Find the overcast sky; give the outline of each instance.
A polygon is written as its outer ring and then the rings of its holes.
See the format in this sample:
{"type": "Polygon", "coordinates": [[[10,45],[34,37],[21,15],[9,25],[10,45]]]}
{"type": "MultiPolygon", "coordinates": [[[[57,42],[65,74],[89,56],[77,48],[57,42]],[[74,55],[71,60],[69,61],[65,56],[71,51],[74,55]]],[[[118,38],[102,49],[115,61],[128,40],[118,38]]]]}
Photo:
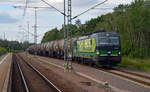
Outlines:
{"type": "MultiPolygon", "coordinates": [[[[4,39],[4,33],[6,34],[5,38],[9,40],[25,41],[26,37],[22,37],[28,34],[24,33],[23,32],[19,26],[21,26],[25,29],[27,29],[27,21],[29,21],[30,25],[30,32],[33,33],[34,31],[33,27],[34,23],[34,9],[28,9],[27,8],[25,17],[23,19],[23,9],[15,8],[12,7],[14,6],[25,6],[25,0],[0,0],[0,38],[3,39],[4,39]]],[[[57,12],[53,9],[38,9],[38,32],[39,36],[38,38],[38,42],[40,42],[45,32],[46,32],[51,29],[56,27],[61,28],[61,27],[63,23],[63,16],[59,13],[57,12]]],[[[86,10],[92,6],[104,1],[105,0],[72,0],[72,16],[74,16],[86,10]]],[[[78,19],[79,19],[84,23],[92,18],[114,11],[110,9],[109,10],[105,10],[95,9],[97,10],[93,10],[77,18],[78,19]]],[[[134,0],[108,0],[107,2],[100,6],[98,7],[101,8],[113,8],[120,4],[129,4],[134,0]]],[[[46,1],[57,8],[63,12],[63,0],[44,0],[46,1]]],[[[29,0],[29,2],[28,6],[34,6],[47,7],[47,5],[40,0],[29,0]]],[[[34,36],[30,35],[30,42],[33,42],[33,37],[34,36]]],[[[73,22],[74,23],[75,19],[73,22]]]]}

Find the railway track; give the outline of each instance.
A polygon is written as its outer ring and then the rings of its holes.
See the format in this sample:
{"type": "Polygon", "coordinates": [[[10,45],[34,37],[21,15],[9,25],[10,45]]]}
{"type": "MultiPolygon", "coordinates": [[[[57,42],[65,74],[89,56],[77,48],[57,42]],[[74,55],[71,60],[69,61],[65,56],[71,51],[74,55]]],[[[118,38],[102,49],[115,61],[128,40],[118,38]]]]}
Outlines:
{"type": "Polygon", "coordinates": [[[16,61],[19,71],[19,72],[21,76],[21,78],[23,82],[25,90],[25,92],[30,92],[29,89],[29,88],[25,79],[25,77],[22,71],[19,63],[17,62],[16,61]]]}
{"type": "Polygon", "coordinates": [[[134,73],[121,70],[116,69],[112,70],[107,70],[100,68],[95,68],[97,69],[104,72],[117,76],[122,77],[120,78],[127,79],[129,81],[131,81],[135,83],[145,87],[149,87],[150,89],[150,80],[148,76],[146,76],[134,73]]]}
{"type": "MultiPolygon", "coordinates": [[[[112,75],[119,76],[121,78],[125,79],[129,81],[131,81],[142,86],[150,88],[150,77],[148,76],[143,75],[131,72],[118,69],[114,68],[110,69],[105,69],[100,67],[94,66],[96,67],[89,66],[87,67],[91,67],[104,72],[107,73],[111,74],[112,75]]],[[[83,63],[82,65],[84,65],[83,63]]]]}
{"type": "Polygon", "coordinates": [[[63,92],[58,88],[49,80],[39,71],[33,66],[30,64],[25,60],[24,59],[24,58],[19,55],[15,54],[17,55],[15,55],[17,60],[16,63],[19,70],[19,73],[21,77],[22,81],[23,84],[25,89],[24,92],[34,92],[32,91],[37,92],[63,92]]]}
{"type": "Polygon", "coordinates": [[[11,91],[12,92],[29,92],[27,91],[28,87],[26,90],[25,84],[26,86],[26,81],[22,81],[24,80],[24,75],[22,75],[22,73],[20,72],[22,72],[19,68],[20,66],[17,62],[16,54],[15,56],[13,53],[13,64],[12,77],[11,91]]]}
{"type": "MultiPolygon", "coordinates": [[[[86,66],[89,67],[94,68],[101,71],[114,75],[118,76],[122,78],[124,78],[130,81],[135,82],[135,83],[143,86],[146,87],[150,88],[150,77],[148,76],[143,75],[131,72],[122,70],[115,68],[110,69],[106,69],[96,66],[92,67],[94,66],[86,66]]],[[[73,62],[77,64],[79,63],[75,62],[73,62]]],[[[84,65],[85,67],[85,64],[81,64],[84,65]]]]}
{"type": "MultiPolygon", "coordinates": [[[[122,79],[124,79],[135,83],[145,87],[150,88],[150,77],[148,76],[143,75],[135,73],[122,70],[117,69],[113,68],[115,69],[106,69],[98,67],[96,67],[88,66],[84,64],[79,64],[90,68],[94,68],[105,73],[111,74],[111,75],[119,77],[122,79]]],[[[77,62],[73,62],[73,63],[78,64],[77,62]]]]}
{"type": "Polygon", "coordinates": [[[107,73],[117,76],[119,76],[121,78],[125,79],[129,81],[131,81],[142,86],[150,88],[150,77],[148,76],[143,75],[131,72],[118,69],[114,68],[110,69],[105,69],[100,67],[94,66],[96,67],[89,66],[87,67],[91,67],[104,72],[107,73]]]}
{"type": "Polygon", "coordinates": [[[150,80],[150,77],[148,76],[143,75],[135,73],[122,70],[118,69],[114,69],[117,70],[119,72],[121,72],[129,74],[136,76],[137,76],[150,80]]]}

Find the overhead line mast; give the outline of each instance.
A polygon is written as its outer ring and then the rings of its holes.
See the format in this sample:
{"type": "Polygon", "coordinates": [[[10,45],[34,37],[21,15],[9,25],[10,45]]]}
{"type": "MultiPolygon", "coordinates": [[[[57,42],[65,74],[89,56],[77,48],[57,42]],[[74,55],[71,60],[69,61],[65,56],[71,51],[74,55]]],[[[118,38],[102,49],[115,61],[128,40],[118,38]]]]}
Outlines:
{"type": "Polygon", "coordinates": [[[102,4],[103,4],[109,0],[102,1],[104,2],[99,3],[96,5],[88,9],[80,14],[79,14],[72,18],[72,2],[71,0],[67,0],[68,2],[68,12],[66,15],[66,0],[64,0],[64,13],[59,10],[55,7],[50,4],[44,0],[40,0],[42,1],[49,6],[53,8],[57,11],[63,15],[64,15],[64,58],[65,62],[64,67],[65,65],[65,70],[70,70],[74,69],[72,67],[72,54],[73,56],[72,48],[71,43],[72,45],[72,31],[70,27],[72,24],[72,20],[80,16],[93,9],[102,4]],[[67,18],[67,28],[66,25],[66,16],[67,18]]]}
{"type": "Polygon", "coordinates": [[[66,25],[66,0],[64,0],[64,15],[63,13],[64,17],[64,62],[65,60],[64,66],[67,62],[67,49],[66,51],[67,47],[66,49],[67,43],[66,45],[67,40],[67,36],[66,25]]]}
{"type": "Polygon", "coordinates": [[[25,6],[23,14],[23,19],[26,13],[26,9],[28,6],[29,0],[25,0],[25,6]]]}
{"type": "Polygon", "coordinates": [[[30,32],[29,34],[30,30],[30,25],[28,20],[27,24],[28,34],[27,40],[28,38],[28,43],[30,40],[29,41],[30,38],[30,32]]]}
{"type": "Polygon", "coordinates": [[[73,54],[72,49],[72,31],[71,27],[72,23],[72,4],[71,0],[68,0],[68,10],[67,23],[67,42],[66,40],[67,48],[67,59],[66,66],[67,64],[66,69],[68,70],[72,70],[73,69],[72,66],[72,58],[73,54]]]}
{"type": "MultiPolygon", "coordinates": [[[[50,4],[44,0],[40,0],[43,2],[49,6],[51,6],[48,8],[53,8],[57,11],[63,15],[64,15],[64,40],[65,38],[64,45],[65,45],[64,48],[64,58],[66,66],[66,69],[71,70],[72,70],[72,53],[73,55],[72,49],[72,45],[71,47],[72,41],[72,31],[70,27],[72,24],[72,20],[82,15],[91,10],[96,8],[98,6],[102,4],[103,4],[109,0],[106,0],[88,9],[80,14],[79,14],[72,18],[72,1],[70,0],[68,0],[68,14],[66,15],[66,0],[64,0],[64,13],[59,10],[55,7],[50,4]],[[66,26],[66,18],[67,16],[67,29],[66,26]]],[[[36,21],[37,17],[37,13],[36,9],[39,7],[36,7],[35,10],[35,27],[34,25],[35,30],[35,34],[37,34],[37,19],[36,21]]],[[[35,42],[36,43],[37,43],[37,39],[35,39],[34,38],[35,42]]],[[[36,35],[35,35],[35,38],[38,36],[36,35]]],[[[27,2],[26,0],[26,4],[27,6],[27,2]]],[[[29,8],[28,6],[27,8],[29,8]]]]}
{"type": "MultiPolygon", "coordinates": [[[[35,13],[35,18],[34,31],[34,43],[36,46],[37,42],[37,36],[38,38],[37,31],[37,9],[42,8],[51,8],[49,7],[33,7],[27,6],[27,2],[26,5],[26,7],[20,6],[14,6],[14,8],[28,8],[34,9],[35,13]]],[[[26,13],[26,9],[25,10],[24,12],[26,13]]],[[[37,54],[37,53],[38,52],[34,53],[37,54]]],[[[37,47],[36,50],[37,52],[37,47]]]]}
{"type": "Polygon", "coordinates": [[[34,37],[34,41],[36,45],[37,43],[37,7],[33,7],[35,10],[35,21],[34,30],[34,35],[35,33],[34,37]]]}
{"type": "Polygon", "coordinates": [[[102,4],[103,4],[109,0],[102,1],[104,2],[99,3],[94,6],[79,14],[72,18],[72,0],[68,0],[68,11],[67,22],[68,20],[67,25],[67,33],[66,31],[67,35],[67,39],[65,43],[68,45],[66,47],[68,48],[66,49],[67,53],[66,56],[67,54],[66,58],[67,56],[66,64],[67,62],[66,66],[67,64],[66,69],[68,70],[72,70],[73,69],[72,64],[72,59],[73,53],[72,48],[73,50],[72,43],[72,31],[71,27],[72,23],[72,20],[84,14],[93,9],[102,4]]]}
{"type": "Polygon", "coordinates": [[[49,6],[53,8],[64,16],[64,57],[65,63],[64,64],[65,68],[65,72],[67,70],[72,70],[72,61],[71,63],[72,59],[72,49],[71,45],[72,39],[72,32],[70,27],[72,23],[72,17],[71,19],[72,15],[72,9],[71,0],[68,0],[68,12],[66,15],[66,0],[64,0],[64,12],[62,12],[55,7],[50,4],[44,0],[40,0],[42,1],[49,6]],[[66,16],[67,18],[67,28],[66,25],[66,16]]]}

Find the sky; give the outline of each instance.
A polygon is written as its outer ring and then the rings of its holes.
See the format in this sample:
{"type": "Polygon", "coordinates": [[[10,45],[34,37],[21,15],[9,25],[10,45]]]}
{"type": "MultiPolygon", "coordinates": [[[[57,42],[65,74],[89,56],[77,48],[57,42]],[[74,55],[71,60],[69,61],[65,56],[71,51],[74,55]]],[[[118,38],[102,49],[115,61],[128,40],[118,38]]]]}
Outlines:
{"type": "MultiPolygon", "coordinates": [[[[20,6],[24,7],[25,5],[26,0],[0,0],[0,39],[4,39],[22,42],[27,40],[27,24],[29,21],[29,25],[30,33],[32,33],[34,32],[34,28],[33,28],[35,20],[34,15],[34,9],[30,8],[26,9],[26,12],[24,17],[23,18],[24,10],[23,8],[15,8],[12,6],[20,6]]],[[[38,36],[38,43],[40,43],[42,38],[44,35],[44,33],[51,29],[56,28],[56,27],[60,29],[62,27],[63,23],[63,16],[58,12],[51,8],[39,8],[37,11],[38,21],[37,26],[38,24],[38,30],[37,28],[38,36]]],[[[72,16],[78,15],[79,14],[93,6],[99,3],[105,1],[103,0],[72,0],[72,16]]],[[[97,18],[95,17],[100,16],[108,13],[113,12],[113,9],[104,10],[100,9],[94,9],[96,10],[92,10],[77,18],[78,19],[80,19],[83,24],[92,18],[97,18]]],[[[102,5],[98,6],[98,8],[113,8],[119,5],[120,4],[129,4],[134,0],[109,0],[102,5]]],[[[28,0],[28,7],[48,7],[47,5],[40,0],[28,0]]],[[[63,0],[44,0],[47,2],[52,5],[58,9],[63,12],[63,0]]],[[[34,42],[34,39],[32,34],[30,34],[29,39],[30,42],[34,42]]],[[[75,21],[76,20],[73,20],[73,24],[75,21]]]]}

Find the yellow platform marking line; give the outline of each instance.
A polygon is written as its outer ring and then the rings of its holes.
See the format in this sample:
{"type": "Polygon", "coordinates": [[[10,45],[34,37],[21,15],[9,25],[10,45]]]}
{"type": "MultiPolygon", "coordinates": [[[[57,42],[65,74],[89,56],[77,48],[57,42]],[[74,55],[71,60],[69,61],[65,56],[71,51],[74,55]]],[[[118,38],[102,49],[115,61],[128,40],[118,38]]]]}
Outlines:
{"type": "Polygon", "coordinates": [[[150,80],[145,78],[143,78],[139,76],[140,77],[130,74],[124,73],[119,71],[111,70],[111,72],[112,72],[123,75],[129,77],[134,78],[138,80],[144,81],[145,82],[149,82],[150,84],[150,80]]]}
{"type": "MultiPolygon", "coordinates": [[[[76,72],[76,74],[77,74],[88,79],[93,81],[99,84],[104,85],[104,82],[97,80],[91,77],[80,72],[76,72]]],[[[119,89],[111,85],[109,85],[110,88],[117,92],[130,92],[126,90],[119,89]]],[[[65,68],[59,65],[52,63],[49,62],[45,60],[43,60],[39,58],[37,58],[41,61],[43,61],[47,63],[62,69],[66,69],[65,68]]]]}
{"type": "Polygon", "coordinates": [[[7,54],[0,62],[1,65],[5,60],[9,54],[7,54]]]}

